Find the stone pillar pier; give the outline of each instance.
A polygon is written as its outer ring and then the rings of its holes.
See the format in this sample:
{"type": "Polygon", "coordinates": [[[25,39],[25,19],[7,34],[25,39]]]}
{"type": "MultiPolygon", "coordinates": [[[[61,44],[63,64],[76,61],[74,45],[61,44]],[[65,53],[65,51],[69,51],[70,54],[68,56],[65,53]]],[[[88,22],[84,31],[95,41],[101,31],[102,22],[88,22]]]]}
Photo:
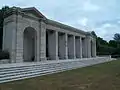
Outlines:
{"type": "MultiPolygon", "coordinates": [[[[17,38],[16,40],[17,34],[16,36],[17,31],[16,33],[17,30],[16,30],[18,22],[17,19],[18,21],[18,16],[14,15],[11,16],[4,19],[3,32],[3,44],[2,49],[5,50],[9,51],[10,55],[10,63],[15,63],[16,61],[16,46],[17,38]]],[[[22,60],[21,61],[22,63],[22,60]]]]}
{"type": "Polygon", "coordinates": [[[49,59],[54,60],[58,60],[58,32],[56,31],[48,30],[48,53],[49,59]]]}
{"type": "MultiPolygon", "coordinates": [[[[37,34],[37,36],[35,36],[35,43],[36,41],[35,45],[36,43],[35,48],[36,55],[35,60],[38,62],[44,58],[40,57],[41,56],[40,53],[40,39],[39,41],[40,37],[39,39],[40,35],[40,29],[37,34]]],[[[45,56],[44,59],[46,58],[45,56]]],[[[44,53],[45,53],[45,52],[44,51],[44,53]]]]}
{"type": "Polygon", "coordinates": [[[85,49],[86,51],[85,44],[85,38],[81,38],[81,42],[82,50],[81,49],[82,53],[82,58],[86,58],[85,49]]]}
{"type": "Polygon", "coordinates": [[[96,40],[92,41],[92,47],[91,45],[92,49],[91,47],[92,51],[92,57],[96,57],[96,41],[94,41],[96,40]]]}
{"type": "Polygon", "coordinates": [[[90,36],[86,36],[88,37],[82,38],[82,57],[85,58],[90,58],[91,56],[91,40],[90,36]]]}
{"type": "Polygon", "coordinates": [[[70,59],[74,59],[75,57],[75,37],[72,35],[68,35],[68,58],[70,59]]]}
{"type": "Polygon", "coordinates": [[[85,54],[86,58],[91,58],[91,40],[90,36],[87,36],[85,39],[85,48],[86,46],[85,50],[85,54]]]}
{"type": "Polygon", "coordinates": [[[23,62],[23,35],[22,37],[23,34],[20,30],[20,28],[17,32],[17,36],[16,45],[16,61],[17,63],[22,62],[23,62]]]}
{"type": "Polygon", "coordinates": [[[76,58],[82,58],[82,42],[81,37],[77,36],[75,38],[75,46],[76,54],[76,58]]]}
{"type": "Polygon", "coordinates": [[[56,43],[55,50],[56,48],[55,53],[55,59],[58,60],[59,59],[58,56],[58,32],[56,30],[55,35],[55,45],[56,43]]]}
{"type": "Polygon", "coordinates": [[[65,59],[68,59],[68,34],[65,33],[65,59]]]}
{"type": "Polygon", "coordinates": [[[76,47],[75,43],[76,45],[75,40],[75,36],[73,36],[73,46],[74,44],[73,52],[74,60],[76,57],[76,47]]]}
{"type": "Polygon", "coordinates": [[[58,53],[59,59],[66,59],[66,41],[65,38],[66,40],[65,33],[63,33],[59,32],[58,35],[58,53]]]}
{"type": "Polygon", "coordinates": [[[82,46],[83,48],[82,43],[82,38],[80,36],[80,58],[82,58],[82,46]]]}
{"type": "Polygon", "coordinates": [[[81,57],[80,54],[80,38],[81,37],[77,36],[75,38],[75,46],[76,54],[76,58],[80,58],[81,57]]]}
{"type": "Polygon", "coordinates": [[[15,58],[16,56],[16,61],[14,62],[19,63],[23,62],[23,32],[20,30],[23,30],[22,24],[20,23],[21,17],[22,16],[18,15],[16,17],[17,21],[16,19],[16,32],[15,30],[16,34],[14,33],[16,36],[17,37],[13,37],[13,41],[14,39],[15,41],[16,42],[12,41],[16,44],[14,44],[13,47],[16,48],[16,54],[15,58]],[[17,40],[15,40],[15,39],[16,39],[17,40]],[[14,45],[15,45],[15,46],[14,47],[14,45]]]}
{"type": "MultiPolygon", "coordinates": [[[[40,37],[36,39],[39,39],[41,41],[37,42],[38,47],[37,48],[39,48],[39,51],[37,50],[37,56],[39,56],[40,57],[40,60],[46,60],[46,24],[43,21],[40,21],[40,32],[39,32],[40,34],[38,35],[40,37]],[[41,43],[39,44],[39,43],[41,43]],[[38,55],[38,54],[40,54],[38,55]],[[39,47],[40,47],[40,48],[39,47]]],[[[38,61],[38,58],[37,58],[37,61],[38,61]]]]}

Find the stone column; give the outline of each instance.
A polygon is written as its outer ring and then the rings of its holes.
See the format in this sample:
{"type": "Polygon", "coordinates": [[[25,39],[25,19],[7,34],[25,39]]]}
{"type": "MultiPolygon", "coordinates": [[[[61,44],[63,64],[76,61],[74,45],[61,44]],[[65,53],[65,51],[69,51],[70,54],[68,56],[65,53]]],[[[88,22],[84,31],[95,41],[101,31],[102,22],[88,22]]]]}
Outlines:
{"type": "Polygon", "coordinates": [[[92,56],[95,57],[96,57],[96,40],[93,40],[92,47],[92,56]]]}
{"type": "Polygon", "coordinates": [[[55,59],[58,60],[59,59],[58,56],[58,32],[56,30],[55,35],[55,46],[56,44],[55,49],[55,59]]]}
{"type": "Polygon", "coordinates": [[[75,39],[73,35],[68,35],[68,58],[70,59],[74,59],[75,57],[75,39]]]}
{"type": "Polygon", "coordinates": [[[17,30],[17,26],[18,22],[17,24],[18,20],[18,15],[14,14],[10,16],[8,16],[8,17],[4,19],[3,34],[3,48],[2,46],[3,50],[7,50],[10,54],[10,63],[15,63],[16,61],[16,40],[17,34],[16,36],[17,32],[16,34],[17,30]]]}
{"type": "Polygon", "coordinates": [[[80,58],[82,58],[82,38],[80,36],[80,58]]]}
{"type": "Polygon", "coordinates": [[[6,35],[6,24],[4,19],[3,30],[3,37],[2,46],[2,50],[6,49],[5,48],[6,35]]]}
{"type": "Polygon", "coordinates": [[[75,48],[76,54],[76,58],[80,58],[80,38],[81,37],[77,36],[75,38],[75,48]]]}
{"type": "Polygon", "coordinates": [[[38,63],[39,62],[41,58],[40,55],[40,30],[37,30],[39,31],[35,34],[38,36],[35,36],[35,49],[36,55],[35,53],[36,57],[35,59],[38,63]]]}
{"type": "Polygon", "coordinates": [[[16,32],[16,39],[15,44],[16,42],[15,46],[16,44],[15,48],[16,46],[16,61],[17,63],[22,62],[23,62],[23,30],[22,32],[23,28],[22,26],[23,24],[21,22],[21,16],[19,15],[17,16],[16,25],[17,23],[16,32]]]}
{"type": "Polygon", "coordinates": [[[42,19],[40,22],[40,28],[39,32],[40,30],[39,39],[41,41],[37,42],[41,44],[40,45],[38,44],[40,46],[39,51],[37,51],[39,54],[40,60],[46,60],[46,25],[44,21],[42,19]]]}
{"type": "Polygon", "coordinates": [[[49,31],[48,29],[48,54],[50,55],[48,55],[51,60],[58,60],[58,32],[56,31],[49,31]]]}
{"type": "Polygon", "coordinates": [[[82,58],[82,41],[80,36],[76,36],[75,40],[75,44],[76,48],[75,46],[76,50],[76,58],[82,58]]]}
{"type": "Polygon", "coordinates": [[[3,50],[8,50],[10,54],[10,60],[11,58],[10,63],[21,62],[23,62],[23,57],[22,59],[23,55],[22,54],[23,50],[21,40],[22,42],[22,34],[19,29],[21,29],[19,24],[18,15],[14,14],[16,15],[12,15],[4,19],[3,35],[3,50]]]}
{"type": "Polygon", "coordinates": [[[73,56],[75,60],[76,56],[76,46],[75,43],[76,45],[75,40],[75,36],[73,34],[73,56]]]}
{"type": "Polygon", "coordinates": [[[22,62],[23,62],[23,33],[20,29],[21,25],[19,28],[19,25],[17,31],[16,44],[16,61],[17,63],[22,62]]]}
{"type": "Polygon", "coordinates": [[[85,57],[87,58],[91,58],[91,37],[89,36],[88,35],[85,39],[85,49],[84,47],[85,51],[85,57]]]}
{"type": "Polygon", "coordinates": [[[81,49],[82,53],[82,58],[85,58],[86,56],[85,49],[86,51],[85,39],[86,38],[81,38],[81,43],[82,41],[81,45],[82,43],[81,47],[82,45],[82,51],[81,49]]]}
{"type": "Polygon", "coordinates": [[[59,32],[58,35],[58,42],[59,40],[58,45],[59,46],[58,49],[59,47],[58,51],[59,55],[58,53],[59,59],[65,59],[66,57],[66,39],[65,41],[66,37],[65,39],[65,33],[63,33],[59,32]]]}
{"type": "Polygon", "coordinates": [[[65,33],[65,58],[68,59],[68,35],[69,34],[65,33]]]}
{"type": "MultiPolygon", "coordinates": [[[[16,29],[17,27],[17,23],[13,24],[16,25],[16,26],[13,26],[16,27],[16,28],[14,28],[12,31],[12,43],[11,56],[11,63],[15,63],[16,61],[16,56],[19,56],[18,55],[18,53],[16,53],[16,38],[17,40],[16,36],[17,37],[16,33],[17,35],[17,30],[16,29]],[[16,55],[16,54],[17,54],[17,55],[16,55]]],[[[17,51],[18,51],[18,50],[17,49],[17,51]]],[[[18,60],[17,59],[17,61],[18,61],[18,60]]]]}

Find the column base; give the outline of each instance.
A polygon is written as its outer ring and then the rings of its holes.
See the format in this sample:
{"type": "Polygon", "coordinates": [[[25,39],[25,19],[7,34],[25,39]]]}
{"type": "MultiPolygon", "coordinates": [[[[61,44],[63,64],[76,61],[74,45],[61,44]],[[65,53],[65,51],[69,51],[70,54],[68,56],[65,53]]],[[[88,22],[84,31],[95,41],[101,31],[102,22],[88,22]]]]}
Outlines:
{"type": "Polygon", "coordinates": [[[56,55],[55,60],[59,60],[59,57],[57,56],[56,55]]]}
{"type": "Polygon", "coordinates": [[[40,57],[40,60],[38,61],[47,61],[47,58],[45,57],[40,57]]]}
{"type": "Polygon", "coordinates": [[[65,56],[65,59],[68,59],[68,56],[65,56]]]}

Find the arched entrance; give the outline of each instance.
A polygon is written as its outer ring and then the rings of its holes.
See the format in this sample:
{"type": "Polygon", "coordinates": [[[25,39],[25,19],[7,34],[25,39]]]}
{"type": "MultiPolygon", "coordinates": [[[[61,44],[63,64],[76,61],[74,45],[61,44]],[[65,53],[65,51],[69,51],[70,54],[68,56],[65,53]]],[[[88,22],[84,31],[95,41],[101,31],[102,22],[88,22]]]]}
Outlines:
{"type": "Polygon", "coordinates": [[[36,33],[35,29],[31,27],[27,27],[26,29],[25,27],[24,34],[23,38],[24,36],[23,40],[24,38],[23,43],[23,58],[25,62],[28,62],[35,61],[36,57],[36,33]]]}

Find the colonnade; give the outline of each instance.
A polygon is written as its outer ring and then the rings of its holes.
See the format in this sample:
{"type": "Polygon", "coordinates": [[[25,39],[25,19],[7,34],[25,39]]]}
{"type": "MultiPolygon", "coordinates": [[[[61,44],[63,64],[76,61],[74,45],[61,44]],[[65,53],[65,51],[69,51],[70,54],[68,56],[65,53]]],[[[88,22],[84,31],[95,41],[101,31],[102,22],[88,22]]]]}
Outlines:
{"type": "Polygon", "coordinates": [[[75,36],[75,35],[70,34],[56,31],[52,30],[47,30],[46,33],[46,55],[47,59],[52,60],[68,59],[86,58],[88,58],[95,57],[96,55],[96,44],[95,40],[92,40],[92,38],[88,36],[88,37],[75,36]]]}

